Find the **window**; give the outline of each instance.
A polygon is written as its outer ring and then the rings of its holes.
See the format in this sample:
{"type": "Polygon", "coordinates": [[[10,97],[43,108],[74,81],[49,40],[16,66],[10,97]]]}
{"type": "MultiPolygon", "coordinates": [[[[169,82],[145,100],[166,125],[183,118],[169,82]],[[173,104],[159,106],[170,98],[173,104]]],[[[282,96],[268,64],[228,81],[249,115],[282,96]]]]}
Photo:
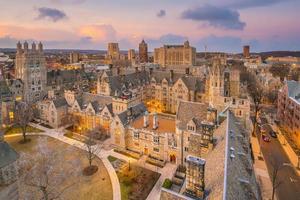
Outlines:
{"type": "Polygon", "coordinates": [[[159,152],[159,148],[155,148],[154,146],[153,151],[155,152],[159,152]]]}
{"type": "Polygon", "coordinates": [[[153,138],[153,142],[158,144],[159,142],[159,137],[158,136],[154,136],[153,138]]]}
{"type": "Polygon", "coordinates": [[[139,139],[139,132],[134,132],[134,137],[135,139],[139,139]]]}
{"type": "Polygon", "coordinates": [[[184,149],[187,153],[188,150],[188,147],[184,147],[184,149]]]}

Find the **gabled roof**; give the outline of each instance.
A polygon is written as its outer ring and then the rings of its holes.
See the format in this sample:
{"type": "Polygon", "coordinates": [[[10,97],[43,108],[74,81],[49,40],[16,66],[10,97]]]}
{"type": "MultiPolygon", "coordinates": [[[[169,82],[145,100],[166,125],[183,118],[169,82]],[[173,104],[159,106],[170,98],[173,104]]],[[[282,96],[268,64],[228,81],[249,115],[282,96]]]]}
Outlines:
{"type": "Polygon", "coordinates": [[[183,129],[185,129],[188,122],[193,119],[197,124],[201,123],[202,121],[206,120],[207,116],[207,108],[209,107],[208,104],[204,103],[199,103],[184,101],[180,101],[177,112],[176,119],[178,122],[177,124],[178,128],[183,129]]]}
{"type": "Polygon", "coordinates": [[[123,125],[124,126],[128,125],[130,122],[131,121],[136,119],[144,114],[147,110],[146,106],[142,103],[136,105],[132,107],[131,108],[132,114],[130,115],[130,119],[128,115],[129,109],[124,111],[124,112],[117,114],[117,116],[118,116],[120,120],[123,125]]]}
{"type": "Polygon", "coordinates": [[[63,97],[55,99],[54,98],[53,102],[56,108],[59,108],[63,106],[68,106],[66,99],[63,97]]]}
{"type": "Polygon", "coordinates": [[[294,81],[287,81],[286,84],[287,82],[288,91],[288,95],[289,97],[295,99],[299,104],[300,102],[300,82],[294,81]]]}
{"type": "Polygon", "coordinates": [[[14,162],[19,158],[19,154],[11,147],[5,142],[0,142],[0,168],[2,168],[14,162]]]}

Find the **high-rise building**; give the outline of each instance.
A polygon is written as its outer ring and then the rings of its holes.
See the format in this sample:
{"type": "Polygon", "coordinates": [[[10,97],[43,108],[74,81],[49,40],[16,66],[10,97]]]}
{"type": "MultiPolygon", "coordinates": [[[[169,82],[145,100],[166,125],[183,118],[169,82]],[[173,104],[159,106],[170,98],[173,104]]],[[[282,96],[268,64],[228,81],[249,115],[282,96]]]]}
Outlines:
{"type": "Polygon", "coordinates": [[[244,58],[249,58],[250,56],[250,46],[249,45],[245,45],[243,48],[243,54],[244,58]]]}
{"type": "Polygon", "coordinates": [[[71,52],[70,55],[70,64],[77,63],[78,63],[80,58],[80,54],[77,52],[71,52]]]}
{"type": "Polygon", "coordinates": [[[190,66],[195,65],[196,59],[196,50],[193,46],[192,48],[187,40],[183,45],[164,45],[163,47],[157,48],[154,51],[154,63],[159,64],[164,67],[171,66],[178,66],[182,65],[185,66],[190,66]]]}
{"type": "Polygon", "coordinates": [[[28,43],[26,42],[24,43],[23,48],[20,42],[18,42],[17,47],[15,66],[16,66],[16,78],[21,79],[24,85],[24,100],[28,102],[35,102],[43,98],[46,93],[45,88],[46,90],[47,72],[45,62],[45,58],[43,50],[43,46],[41,42],[39,43],[37,48],[35,43],[32,44],[32,49],[28,49],[28,43]]]}
{"type": "Polygon", "coordinates": [[[142,41],[139,45],[139,55],[140,63],[147,63],[148,61],[148,47],[147,43],[143,40],[142,41]]]}

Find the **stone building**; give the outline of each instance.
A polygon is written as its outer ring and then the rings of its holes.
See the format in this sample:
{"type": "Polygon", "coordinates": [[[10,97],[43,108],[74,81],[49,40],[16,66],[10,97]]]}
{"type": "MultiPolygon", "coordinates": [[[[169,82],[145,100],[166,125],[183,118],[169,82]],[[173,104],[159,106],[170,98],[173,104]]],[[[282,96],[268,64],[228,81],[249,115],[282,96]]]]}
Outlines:
{"type": "Polygon", "coordinates": [[[200,158],[191,156],[187,156],[186,161],[186,186],[186,190],[185,192],[192,196],[196,197],[197,198],[203,199],[205,190],[205,177],[204,179],[205,171],[205,160],[200,158]]]}
{"type": "Polygon", "coordinates": [[[71,52],[69,56],[70,64],[77,63],[80,61],[80,54],[77,52],[71,52]]]}
{"type": "Polygon", "coordinates": [[[143,40],[142,41],[139,45],[139,59],[140,63],[147,63],[148,61],[148,47],[147,43],[143,40]]]}
{"type": "Polygon", "coordinates": [[[24,87],[24,100],[28,102],[35,102],[42,99],[46,94],[47,72],[45,64],[45,58],[43,50],[43,46],[40,42],[37,47],[35,43],[32,44],[32,49],[29,49],[27,41],[24,43],[23,48],[20,42],[17,45],[17,50],[15,64],[15,70],[16,78],[22,80],[24,87]]]}
{"type": "MultiPolygon", "coordinates": [[[[16,164],[18,157],[19,159],[19,154],[5,142],[3,138],[2,127],[0,127],[0,180],[0,199],[18,200],[19,199],[18,186],[18,172],[16,164]]],[[[2,124],[1,118],[0,116],[0,121],[2,124]]]]}
{"type": "Polygon", "coordinates": [[[199,102],[205,102],[207,97],[206,96],[205,80],[201,79],[201,78],[190,75],[188,69],[185,74],[175,73],[171,70],[169,71],[155,71],[151,69],[149,71],[145,70],[136,70],[135,72],[127,74],[120,74],[114,75],[109,71],[104,73],[99,77],[97,85],[97,93],[102,95],[117,96],[123,96],[124,93],[128,93],[140,99],[148,107],[149,111],[165,112],[170,113],[175,113],[180,100],[199,102]]]}
{"type": "Polygon", "coordinates": [[[154,49],[154,63],[161,65],[162,67],[175,66],[179,65],[184,66],[190,66],[195,65],[196,59],[196,50],[193,46],[192,48],[187,40],[183,45],[165,45],[162,47],[154,49]]]}
{"type": "Polygon", "coordinates": [[[277,119],[280,119],[280,124],[285,130],[289,132],[292,139],[297,146],[300,147],[300,83],[295,81],[286,81],[284,86],[279,90],[278,95],[278,102],[277,119]]]}
{"type": "Polygon", "coordinates": [[[131,63],[133,66],[136,62],[136,54],[134,49],[129,49],[128,52],[128,56],[127,54],[128,59],[131,63]]]}

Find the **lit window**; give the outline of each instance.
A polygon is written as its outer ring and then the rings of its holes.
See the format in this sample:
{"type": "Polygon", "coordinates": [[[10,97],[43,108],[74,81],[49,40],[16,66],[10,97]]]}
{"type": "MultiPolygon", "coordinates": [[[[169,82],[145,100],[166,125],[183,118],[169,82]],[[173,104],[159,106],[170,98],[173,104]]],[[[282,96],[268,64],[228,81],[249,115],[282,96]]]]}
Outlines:
{"type": "Polygon", "coordinates": [[[158,136],[154,136],[153,138],[153,142],[158,144],[159,142],[159,137],[158,136]]]}
{"type": "Polygon", "coordinates": [[[14,117],[14,113],[13,112],[9,112],[9,118],[12,120],[14,117]]]}

